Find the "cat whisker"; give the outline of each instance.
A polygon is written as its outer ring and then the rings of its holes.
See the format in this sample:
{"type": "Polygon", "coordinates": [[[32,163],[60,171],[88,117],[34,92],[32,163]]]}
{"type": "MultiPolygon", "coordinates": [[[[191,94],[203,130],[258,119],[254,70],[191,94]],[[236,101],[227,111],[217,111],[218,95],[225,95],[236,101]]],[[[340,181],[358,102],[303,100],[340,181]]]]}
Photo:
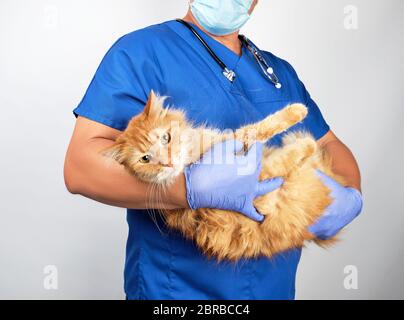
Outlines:
{"type": "MultiPolygon", "coordinates": [[[[157,199],[158,201],[158,203],[162,203],[162,198],[163,200],[162,193],[166,198],[167,192],[167,190],[165,185],[163,184],[164,185],[160,185],[159,189],[158,187],[159,195],[158,193],[159,198],[157,199]]],[[[159,215],[166,226],[168,226],[165,216],[162,212],[162,210],[158,210],[159,215]]]]}
{"type": "Polygon", "coordinates": [[[153,198],[151,197],[155,197],[155,199],[158,204],[163,202],[160,200],[159,185],[156,183],[150,183],[147,193],[147,197],[146,210],[161,234],[164,235],[166,234],[163,231],[160,227],[157,220],[156,214],[156,210],[160,214],[158,215],[162,216],[160,210],[158,210],[152,208],[156,206],[155,205],[152,200],[153,198]]]}
{"type": "Polygon", "coordinates": [[[150,184],[147,190],[146,195],[146,200],[147,198],[146,205],[146,210],[150,217],[153,221],[156,226],[158,227],[158,225],[153,208],[153,204],[152,197],[154,193],[154,184],[150,184]]]}

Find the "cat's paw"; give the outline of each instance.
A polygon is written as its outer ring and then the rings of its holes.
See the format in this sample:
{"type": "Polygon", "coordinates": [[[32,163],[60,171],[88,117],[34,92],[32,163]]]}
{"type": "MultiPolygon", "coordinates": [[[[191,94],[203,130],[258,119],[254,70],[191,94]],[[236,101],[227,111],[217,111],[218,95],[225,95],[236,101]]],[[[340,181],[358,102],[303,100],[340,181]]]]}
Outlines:
{"type": "Polygon", "coordinates": [[[303,151],[307,158],[308,157],[309,157],[316,153],[318,149],[318,145],[316,141],[311,137],[303,137],[305,138],[301,138],[301,143],[303,150],[303,151]]]}
{"type": "Polygon", "coordinates": [[[302,104],[298,103],[294,103],[296,104],[292,104],[286,107],[285,110],[289,119],[294,122],[297,123],[301,121],[307,116],[308,112],[308,110],[306,106],[302,104]]]}

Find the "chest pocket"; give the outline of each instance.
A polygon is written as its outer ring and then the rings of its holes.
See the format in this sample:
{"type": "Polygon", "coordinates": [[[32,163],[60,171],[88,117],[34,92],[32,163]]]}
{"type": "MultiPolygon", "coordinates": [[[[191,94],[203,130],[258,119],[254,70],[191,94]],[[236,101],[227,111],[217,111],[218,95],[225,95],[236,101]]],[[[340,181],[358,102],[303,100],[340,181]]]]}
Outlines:
{"type": "MultiPolygon", "coordinates": [[[[244,59],[240,59],[236,72],[238,77],[235,80],[231,85],[229,89],[234,96],[239,96],[239,100],[243,98],[248,101],[251,107],[260,115],[259,119],[253,119],[257,121],[284,108],[289,104],[296,102],[292,98],[292,94],[290,90],[290,84],[286,75],[280,70],[275,70],[282,86],[279,90],[274,85],[264,74],[255,61],[252,61],[249,56],[245,56],[244,59]]],[[[280,145],[282,135],[278,135],[273,138],[269,142],[270,145],[280,145]]]]}
{"type": "Polygon", "coordinates": [[[229,87],[231,93],[237,95],[242,95],[254,105],[265,104],[269,107],[274,104],[276,105],[284,103],[284,106],[290,102],[290,94],[287,83],[287,75],[278,68],[274,67],[274,69],[283,87],[278,90],[273,83],[268,79],[252,56],[248,51],[243,50],[243,55],[240,59],[235,69],[236,75],[237,75],[235,80],[229,87]]]}
{"type": "Polygon", "coordinates": [[[252,106],[264,117],[265,117],[283,108],[292,102],[290,93],[287,86],[285,84],[281,89],[277,89],[263,74],[256,74],[250,79],[240,78],[235,80],[230,89],[232,94],[242,96],[251,103],[252,106]]]}

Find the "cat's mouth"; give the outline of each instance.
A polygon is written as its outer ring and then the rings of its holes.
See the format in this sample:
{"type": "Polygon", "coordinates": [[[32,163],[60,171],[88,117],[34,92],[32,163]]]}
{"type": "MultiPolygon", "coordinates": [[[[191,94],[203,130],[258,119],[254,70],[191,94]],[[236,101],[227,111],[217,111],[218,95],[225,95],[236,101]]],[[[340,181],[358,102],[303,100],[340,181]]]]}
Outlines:
{"type": "Polygon", "coordinates": [[[160,164],[162,167],[167,168],[172,168],[175,166],[172,164],[160,164]]]}
{"type": "Polygon", "coordinates": [[[161,165],[161,169],[159,173],[157,174],[156,179],[158,183],[166,184],[170,184],[173,183],[183,170],[183,166],[171,164],[164,164],[166,165],[161,165]]]}

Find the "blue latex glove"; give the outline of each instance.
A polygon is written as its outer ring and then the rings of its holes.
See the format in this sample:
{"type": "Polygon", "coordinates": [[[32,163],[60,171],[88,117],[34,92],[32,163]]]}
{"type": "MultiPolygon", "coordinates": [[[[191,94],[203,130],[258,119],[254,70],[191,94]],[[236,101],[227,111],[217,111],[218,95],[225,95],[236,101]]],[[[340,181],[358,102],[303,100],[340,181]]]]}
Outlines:
{"type": "Polygon", "coordinates": [[[343,228],[355,219],[361,212],[363,204],[362,195],[357,189],[343,186],[322,172],[320,171],[316,171],[322,181],[331,191],[331,196],[334,200],[317,222],[309,228],[309,231],[315,235],[320,239],[325,240],[334,236],[343,228]]]}
{"type": "Polygon", "coordinates": [[[259,143],[253,145],[250,149],[247,154],[242,153],[243,145],[240,141],[228,140],[213,146],[209,151],[205,153],[200,161],[185,168],[184,172],[185,176],[187,193],[187,198],[189,206],[193,209],[204,208],[210,208],[234,211],[238,212],[256,221],[261,221],[265,218],[258,213],[253,205],[253,201],[256,197],[264,195],[279,188],[284,180],[280,178],[276,178],[259,182],[258,179],[261,169],[261,164],[263,144],[259,143]]]}

